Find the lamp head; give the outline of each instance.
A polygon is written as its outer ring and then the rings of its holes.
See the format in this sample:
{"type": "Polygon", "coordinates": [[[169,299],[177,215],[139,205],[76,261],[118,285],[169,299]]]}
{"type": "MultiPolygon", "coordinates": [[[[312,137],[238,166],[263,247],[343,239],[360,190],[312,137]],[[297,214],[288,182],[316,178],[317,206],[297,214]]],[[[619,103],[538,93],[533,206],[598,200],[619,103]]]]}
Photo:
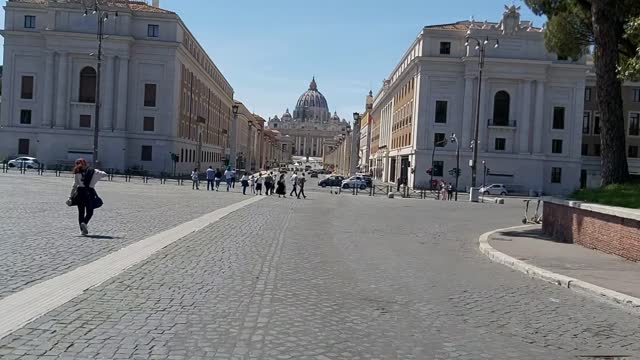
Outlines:
{"type": "Polygon", "coordinates": [[[237,105],[233,105],[232,107],[232,111],[234,115],[237,115],[238,113],[239,106],[237,105]]]}
{"type": "Polygon", "coordinates": [[[494,48],[499,48],[499,41],[500,40],[496,39],[496,45],[495,43],[494,48]]]}

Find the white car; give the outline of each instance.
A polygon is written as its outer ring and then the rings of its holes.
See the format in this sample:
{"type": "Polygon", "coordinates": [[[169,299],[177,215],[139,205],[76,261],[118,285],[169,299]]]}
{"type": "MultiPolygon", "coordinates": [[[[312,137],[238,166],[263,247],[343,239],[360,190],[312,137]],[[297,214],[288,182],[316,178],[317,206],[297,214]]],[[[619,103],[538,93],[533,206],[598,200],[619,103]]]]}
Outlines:
{"type": "Polygon", "coordinates": [[[341,187],[344,189],[352,188],[357,187],[361,189],[366,189],[367,186],[366,181],[362,176],[353,176],[349,178],[342,181],[342,183],[341,187]]]}
{"type": "Polygon", "coordinates": [[[20,168],[25,167],[31,169],[38,168],[40,165],[39,161],[35,158],[31,157],[19,157],[17,158],[9,161],[8,164],[9,167],[15,167],[20,168]]]}
{"type": "Polygon", "coordinates": [[[484,186],[480,188],[480,192],[485,195],[499,195],[504,196],[508,195],[508,192],[506,188],[503,184],[493,184],[488,186],[484,186]]]}

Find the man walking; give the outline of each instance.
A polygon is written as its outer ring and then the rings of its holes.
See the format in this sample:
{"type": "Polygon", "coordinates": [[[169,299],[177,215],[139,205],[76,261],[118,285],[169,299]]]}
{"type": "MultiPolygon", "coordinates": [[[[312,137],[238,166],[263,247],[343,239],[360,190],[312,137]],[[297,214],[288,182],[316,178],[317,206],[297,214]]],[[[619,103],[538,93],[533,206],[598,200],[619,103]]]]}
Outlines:
{"type": "Polygon", "coordinates": [[[265,187],[265,196],[269,196],[273,191],[273,184],[274,178],[273,180],[272,172],[269,172],[265,177],[264,181],[265,187]]]}
{"type": "Polygon", "coordinates": [[[297,198],[300,199],[301,194],[305,200],[306,198],[304,191],[306,180],[304,172],[301,177],[298,178],[298,191],[297,198]]]}
{"type": "Polygon", "coordinates": [[[297,172],[294,172],[290,179],[292,186],[292,190],[290,193],[290,197],[294,195],[298,196],[297,189],[298,177],[297,172]]]}
{"type": "Polygon", "coordinates": [[[232,171],[230,166],[228,166],[224,173],[225,180],[227,185],[227,192],[229,192],[231,187],[232,181],[232,179],[234,175],[233,171],[232,171]]]}
{"type": "Polygon", "coordinates": [[[207,190],[207,191],[211,190],[212,191],[214,190],[214,186],[215,172],[212,167],[213,166],[208,166],[210,167],[206,170],[207,190]]]}

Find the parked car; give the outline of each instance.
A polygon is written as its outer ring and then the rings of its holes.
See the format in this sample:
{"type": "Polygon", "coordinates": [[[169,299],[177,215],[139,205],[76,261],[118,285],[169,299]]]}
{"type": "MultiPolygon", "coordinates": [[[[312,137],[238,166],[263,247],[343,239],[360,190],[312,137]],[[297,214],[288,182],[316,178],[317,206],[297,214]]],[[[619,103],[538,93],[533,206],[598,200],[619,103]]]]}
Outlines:
{"type": "Polygon", "coordinates": [[[332,175],[328,177],[319,181],[318,185],[324,188],[325,187],[330,186],[328,187],[337,186],[341,186],[344,179],[344,177],[342,176],[336,175],[332,175]]]}
{"type": "Polygon", "coordinates": [[[342,181],[342,183],[341,187],[345,189],[357,187],[361,189],[366,189],[367,186],[366,181],[362,176],[353,176],[349,178],[342,181]]]}
{"type": "Polygon", "coordinates": [[[310,174],[310,178],[318,178],[318,172],[314,171],[311,171],[310,174]]]}
{"type": "Polygon", "coordinates": [[[506,188],[503,184],[493,184],[488,186],[484,186],[480,188],[480,192],[485,195],[499,195],[504,196],[508,195],[508,192],[506,188]]]}
{"type": "Polygon", "coordinates": [[[32,157],[19,157],[17,158],[9,161],[8,164],[9,167],[16,167],[20,168],[25,167],[31,169],[38,168],[40,165],[40,163],[36,158],[32,157]]]}

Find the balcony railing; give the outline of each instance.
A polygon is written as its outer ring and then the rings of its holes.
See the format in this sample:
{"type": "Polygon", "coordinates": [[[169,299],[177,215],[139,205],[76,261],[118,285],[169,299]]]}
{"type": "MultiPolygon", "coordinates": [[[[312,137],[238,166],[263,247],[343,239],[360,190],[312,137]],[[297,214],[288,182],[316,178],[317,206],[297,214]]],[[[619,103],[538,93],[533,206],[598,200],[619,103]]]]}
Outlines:
{"type": "Polygon", "coordinates": [[[516,128],[517,124],[517,120],[507,120],[509,121],[500,120],[488,119],[488,126],[491,127],[499,127],[512,128],[516,128]]]}

